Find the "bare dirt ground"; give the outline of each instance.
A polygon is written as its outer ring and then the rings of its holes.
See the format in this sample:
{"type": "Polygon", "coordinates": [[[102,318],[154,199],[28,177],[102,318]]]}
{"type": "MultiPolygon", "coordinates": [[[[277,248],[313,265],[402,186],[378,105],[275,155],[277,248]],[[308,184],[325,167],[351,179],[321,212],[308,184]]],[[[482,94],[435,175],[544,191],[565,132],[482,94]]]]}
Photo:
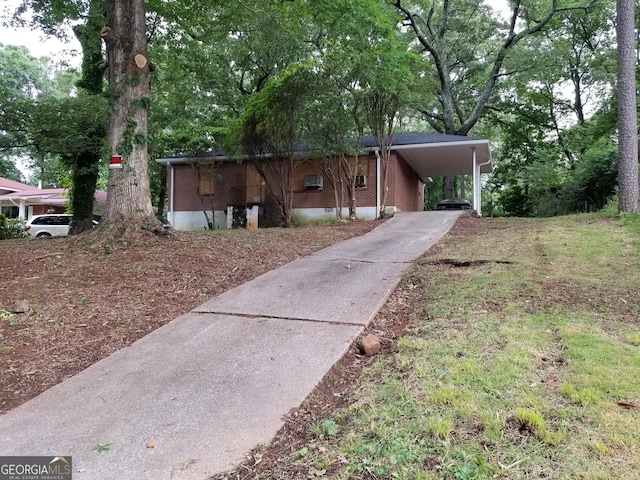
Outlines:
{"type": "Polygon", "coordinates": [[[177,232],[167,237],[150,235],[135,245],[101,241],[98,232],[69,238],[7,240],[0,242],[1,273],[0,296],[0,413],[6,412],[175,318],[223,292],[282,265],[330,245],[367,232],[379,225],[379,221],[306,228],[220,231],[213,233],[177,232]]]}

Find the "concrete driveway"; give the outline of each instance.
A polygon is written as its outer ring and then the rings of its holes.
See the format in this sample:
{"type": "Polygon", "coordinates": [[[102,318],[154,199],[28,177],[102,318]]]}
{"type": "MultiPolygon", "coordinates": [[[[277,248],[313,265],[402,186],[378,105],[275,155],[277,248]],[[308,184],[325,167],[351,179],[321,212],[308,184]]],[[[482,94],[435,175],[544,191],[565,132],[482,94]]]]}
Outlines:
{"type": "Polygon", "coordinates": [[[100,480],[123,479],[203,479],[233,467],[258,443],[268,443],[283,424],[282,416],[301,403],[376,314],[408,266],[451,228],[461,211],[402,212],[369,233],[296,260],[217,297],[0,417],[0,455],[45,455],[72,456],[74,479],[100,480]],[[312,355],[304,347],[312,342],[312,355]]]}

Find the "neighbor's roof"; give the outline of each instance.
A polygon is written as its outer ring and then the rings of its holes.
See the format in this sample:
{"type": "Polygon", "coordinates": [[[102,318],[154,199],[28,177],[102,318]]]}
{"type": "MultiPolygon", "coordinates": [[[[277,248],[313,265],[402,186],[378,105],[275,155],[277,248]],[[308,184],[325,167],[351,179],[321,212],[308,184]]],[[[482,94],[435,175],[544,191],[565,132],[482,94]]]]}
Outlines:
{"type": "MultiPolygon", "coordinates": [[[[55,189],[40,189],[36,187],[0,177],[0,200],[4,199],[9,200],[37,200],[54,204],[63,204],[67,199],[67,190],[59,188],[55,189]]],[[[106,204],[106,192],[97,190],[94,196],[95,200],[101,204],[106,204]]]]}
{"type": "MultiPolygon", "coordinates": [[[[392,148],[417,174],[420,179],[426,182],[429,177],[436,177],[452,175],[471,174],[473,170],[473,152],[475,151],[477,164],[484,164],[481,168],[481,172],[490,173],[492,169],[491,164],[491,157],[488,140],[477,137],[421,132],[396,133],[392,139],[392,148]]],[[[227,157],[223,151],[217,150],[203,155],[181,156],[157,159],[158,163],[169,165],[189,163],[198,160],[207,162],[214,161],[230,161],[238,159],[227,157]]],[[[378,149],[375,137],[370,135],[361,137],[358,142],[365,151],[374,152],[378,149]]]]}
{"type": "Polygon", "coordinates": [[[28,185],[15,181],[1,177],[0,178],[0,193],[21,191],[27,189],[34,188],[28,185]]]}

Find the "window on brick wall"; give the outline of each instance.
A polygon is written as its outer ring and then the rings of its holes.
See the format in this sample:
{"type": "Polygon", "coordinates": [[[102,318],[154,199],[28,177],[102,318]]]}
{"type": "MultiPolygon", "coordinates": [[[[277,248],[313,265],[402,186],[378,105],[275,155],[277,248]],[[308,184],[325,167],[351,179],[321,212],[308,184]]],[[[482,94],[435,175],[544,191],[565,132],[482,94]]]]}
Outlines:
{"type": "Polygon", "coordinates": [[[213,195],[215,192],[215,170],[213,165],[200,165],[198,171],[198,189],[199,195],[213,195]]]}
{"type": "Polygon", "coordinates": [[[365,157],[358,159],[358,163],[356,171],[355,183],[355,187],[359,189],[367,188],[368,184],[368,158],[365,157]]]}
{"type": "Polygon", "coordinates": [[[365,175],[356,175],[355,180],[355,187],[360,189],[368,187],[367,186],[367,176],[365,175]]]}

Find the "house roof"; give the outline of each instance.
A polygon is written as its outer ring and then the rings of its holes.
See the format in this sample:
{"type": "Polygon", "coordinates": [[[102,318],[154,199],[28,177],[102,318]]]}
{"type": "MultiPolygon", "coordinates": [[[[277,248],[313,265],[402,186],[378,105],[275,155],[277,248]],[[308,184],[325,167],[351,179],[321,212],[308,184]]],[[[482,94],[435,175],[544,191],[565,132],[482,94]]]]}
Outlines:
{"type": "Polygon", "coordinates": [[[11,192],[21,191],[32,187],[28,185],[15,181],[1,177],[0,178],[0,194],[11,192]]]}
{"type": "MultiPolygon", "coordinates": [[[[5,200],[23,200],[28,204],[42,204],[63,205],[67,198],[67,190],[62,188],[52,189],[41,189],[25,184],[0,177],[0,201],[5,200]]],[[[94,195],[95,201],[102,205],[106,204],[107,192],[97,190],[94,195]]]]}
{"type": "MultiPolygon", "coordinates": [[[[478,165],[482,164],[481,173],[488,173],[492,172],[490,148],[488,140],[476,137],[420,132],[395,133],[392,140],[392,148],[417,174],[420,179],[425,182],[431,177],[438,177],[452,175],[473,174],[473,153],[475,149],[476,160],[478,165]]],[[[157,159],[158,163],[167,165],[189,163],[195,160],[208,161],[225,161],[236,160],[225,155],[224,151],[218,150],[203,155],[181,156],[157,159]]],[[[366,151],[374,152],[378,149],[374,135],[360,137],[358,144],[366,151]]]]}

